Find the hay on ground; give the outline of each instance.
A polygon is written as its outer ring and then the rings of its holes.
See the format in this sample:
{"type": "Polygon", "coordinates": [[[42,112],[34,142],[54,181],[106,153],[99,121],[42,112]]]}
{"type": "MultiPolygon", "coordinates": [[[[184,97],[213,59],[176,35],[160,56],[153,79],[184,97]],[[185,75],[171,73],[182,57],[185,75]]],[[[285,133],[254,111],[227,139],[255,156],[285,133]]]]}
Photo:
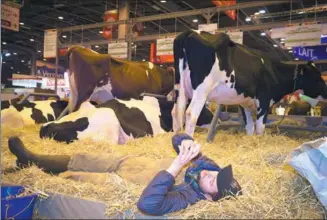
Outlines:
{"type": "MultiPolygon", "coordinates": [[[[296,138],[285,135],[276,135],[267,130],[267,134],[263,136],[247,136],[243,133],[227,131],[218,131],[213,143],[205,143],[207,131],[197,132],[194,137],[202,144],[202,152],[217,162],[220,166],[233,165],[234,174],[243,189],[243,195],[235,199],[225,199],[217,202],[201,201],[179,212],[168,214],[172,218],[243,218],[252,219],[271,218],[275,219],[288,218],[323,218],[324,214],[323,208],[315,196],[309,183],[297,174],[284,163],[286,156],[295,148],[306,141],[313,140],[314,136],[304,136],[300,131],[296,138]]],[[[105,184],[101,185],[75,181],[46,174],[34,166],[14,173],[2,174],[2,180],[6,182],[29,185],[40,190],[60,193],[96,201],[104,201],[107,205],[106,212],[108,216],[123,212],[128,209],[137,212],[136,204],[145,185],[138,185],[126,182],[117,175],[113,173],[105,184]]],[[[114,151],[129,154],[137,154],[142,153],[155,159],[175,156],[171,143],[172,133],[161,135],[154,138],[147,137],[136,140],[125,145],[109,145],[105,143],[89,141],[78,141],[68,145],[64,143],[58,143],[52,140],[42,140],[38,138],[39,126],[32,126],[19,130],[2,128],[2,169],[12,166],[15,162],[15,158],[8,150],[8,138],[13,135],[20,136],[28,148],[34,152],[41,154],[66,154],[71,155],[78,152],[89,153],[109,154],[114,151]]]]}

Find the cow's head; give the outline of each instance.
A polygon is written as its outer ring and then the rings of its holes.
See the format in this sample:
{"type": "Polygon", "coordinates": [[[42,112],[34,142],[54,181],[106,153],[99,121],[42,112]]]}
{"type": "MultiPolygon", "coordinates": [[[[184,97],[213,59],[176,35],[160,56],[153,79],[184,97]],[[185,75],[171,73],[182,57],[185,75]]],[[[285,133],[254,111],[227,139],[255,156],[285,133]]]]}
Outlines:
{"type": "Polygon", "coordinates": [[[301,69],[299,74],[300,74],[299,78],[301,82],[301,86],[303,90],[304,94],[312,98],[319,98],[319,99],[323,98],[327,98],[327,88],[325,83],[321,75],[321,71],[320,70],[316,68],[315,64],[311,61],[310,61],[305,65],[303,65],[301,69]]]}
{"type": "Polygon", "coordinates": [[[108,79],[108,77],[111,73],[110,72],[110,55],[104,54],[99,54],[92,50],[86,48],[80,47],[74,47],[69,50],[67,54],[69,63],[69,80],[71,93],[70,96],[69,107],[69,111],[72,112],[79,108],[80,104],[88,99],[89,99],[95,88],[108,79]]]}

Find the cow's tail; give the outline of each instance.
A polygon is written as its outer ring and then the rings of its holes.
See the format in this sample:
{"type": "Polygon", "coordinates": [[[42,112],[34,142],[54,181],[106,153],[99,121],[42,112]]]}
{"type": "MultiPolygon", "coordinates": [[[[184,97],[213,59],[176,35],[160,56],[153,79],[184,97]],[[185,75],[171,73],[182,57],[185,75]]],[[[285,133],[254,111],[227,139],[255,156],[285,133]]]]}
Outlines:
{"type": "Polygon", "coordinates": [[[185,58],[184,48],[184,44],[188,36],[194,33],[194,31],[190,30],[185,32],[184,32],[176,37],[174,41],[173,49],[174,53],[174,59],[175,77],[175,84],[180,84],[180,74],[179,59],[185,58]]]}

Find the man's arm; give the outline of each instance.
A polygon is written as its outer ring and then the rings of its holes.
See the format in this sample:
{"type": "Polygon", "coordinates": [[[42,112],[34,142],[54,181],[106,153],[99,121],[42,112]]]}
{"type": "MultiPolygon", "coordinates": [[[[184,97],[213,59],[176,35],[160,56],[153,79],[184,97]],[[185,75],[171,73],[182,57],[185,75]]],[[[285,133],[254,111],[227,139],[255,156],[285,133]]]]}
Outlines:
{"type": "Polygon", "coordinates": [[[167,171],[163,170],[163,171],[159,172],[146,188],[144,190],[139,200],[137,205],[140,210],[145,213],[151,215],[163,215],[168,213],[177,211],[183,209],[187,207],[189,203],[185,195],[179,192],[175,191],[170,191],[175,182],[175,178],[167,171]]]}
{"type": "Polygon", "coordinates": [[[177,191],[170,191],[175,182],[175,178],[182,168],[197,155],[199,154],[200,150],[200,145],[195,145],[189,142],[179,146],[180,152],[169,168],[165,171],[160,171],[144,190],[137,205],[139,209],[143,212],[147,214],[154,215],[163,215],[172,212],[178,211],[185,208],[190,204],[195,202],[194,194],[195,192],[186,192],[182,193],[177,191]]]}

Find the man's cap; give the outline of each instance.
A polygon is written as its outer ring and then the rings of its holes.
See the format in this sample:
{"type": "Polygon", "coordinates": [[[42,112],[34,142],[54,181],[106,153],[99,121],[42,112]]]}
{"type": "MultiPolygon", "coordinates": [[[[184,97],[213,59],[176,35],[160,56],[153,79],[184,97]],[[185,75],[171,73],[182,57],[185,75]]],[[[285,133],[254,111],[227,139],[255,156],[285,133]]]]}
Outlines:
{"type": "Polygon", "coordinates": [[[172,144],[174,148],[177,153],[178,155],[179,153],[179,148],[178,148],[181,144],[183,140],[193,140],[193,139],[190,135],[183,133],[178,133],[180,134],[175,134],[172,138],[172,144]]]}
{"type": "Polygon", "coordinates": [[[230,165],[227,166],[221,169],[217,175],[217,185],[218,191],[217,195],[213,197],[213,200],[216,201],[225,197],[228,196],[242,195],[241,188],[238,182],[234,179],[233,175],[232,166],[230,165]]]}

